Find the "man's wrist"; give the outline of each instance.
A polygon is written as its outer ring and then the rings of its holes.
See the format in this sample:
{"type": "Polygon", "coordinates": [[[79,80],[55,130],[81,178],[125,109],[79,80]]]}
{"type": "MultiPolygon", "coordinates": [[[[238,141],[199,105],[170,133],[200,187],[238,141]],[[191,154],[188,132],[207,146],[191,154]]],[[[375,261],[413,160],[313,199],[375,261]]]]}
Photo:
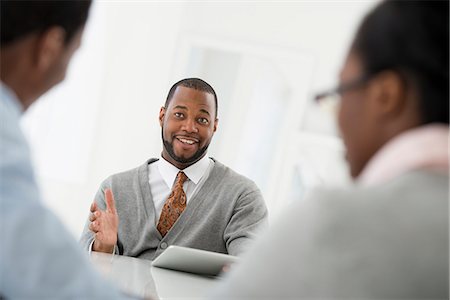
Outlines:
{"type": "Polygon", "coordinates": [[[106,245],[102,244],[96,240],[95,239],[92,248],[92,250],[98,252],[102,252],[106,253],[113,254],[115,249],[115,244],[111,245],[106,245]]]}

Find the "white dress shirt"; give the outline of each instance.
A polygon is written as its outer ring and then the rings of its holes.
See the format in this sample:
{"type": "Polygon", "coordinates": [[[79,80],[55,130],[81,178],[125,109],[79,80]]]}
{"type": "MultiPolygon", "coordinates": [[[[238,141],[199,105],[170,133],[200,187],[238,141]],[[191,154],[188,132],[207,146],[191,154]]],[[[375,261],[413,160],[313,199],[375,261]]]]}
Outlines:
{"type": "Polygon", "coordinates": [[[183,170],[180,170],[160,156],[159,160],[153,163],[149,164],[149,180],[150,188],[154,204],[158,222],[165,202],[168,198],[170,194],[178,172],[183,171],[189,179],[183,183],[183,188],[186,194],[186,201],[188,206],[189,201],[198,191],[208,177],[214,165],[214,161],[206,155],[204,157],[194,164],[183,170]]]}

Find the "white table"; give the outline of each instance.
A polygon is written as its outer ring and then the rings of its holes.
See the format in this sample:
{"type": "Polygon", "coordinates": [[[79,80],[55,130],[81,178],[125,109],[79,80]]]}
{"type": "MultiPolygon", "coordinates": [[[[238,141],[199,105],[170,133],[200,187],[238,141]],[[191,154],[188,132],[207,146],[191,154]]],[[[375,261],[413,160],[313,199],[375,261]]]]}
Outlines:
{"type": "Polygon", "coordinates": [[[163,269],[151,266],[151,261],[147,260],[117,255],[113,256],[109,254],[96,252],[92,252],[91,256],[91,260],[96,267],[108,278],[117,284],[124,292],[143,297],[151,297],[151,299],[205,299],[205,297],[218,281],[218,279],[187,273],[163,269]]]}

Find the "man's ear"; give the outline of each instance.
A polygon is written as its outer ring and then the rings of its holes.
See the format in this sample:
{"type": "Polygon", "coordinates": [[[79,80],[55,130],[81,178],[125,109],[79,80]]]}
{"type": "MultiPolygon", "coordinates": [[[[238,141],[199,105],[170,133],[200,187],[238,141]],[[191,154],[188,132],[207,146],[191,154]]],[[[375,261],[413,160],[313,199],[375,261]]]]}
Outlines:
{"type": "Polygon", "coordinates": [[[217,117],[214,121],[214,125],[213,132],[216,132],[218,124],[219,119],[217,117]]]}
{"type": "Polygon", "coordinates": [[[165,115],[166,109],[165,111],[165,107],[161,107],[159,115],[159,120],[161,128],[163,125],[165,115]]]}
{"type": "Polygon", "coordinates": [[[47,70],[54,64],[55,60],[58,60],[60,56],[64,51],[65,45],[65,30],[58,26],[54,26],[41,33],[37,41],[35,55],[35,62],[37,69],[44,72],[47,70]]]}
{"type": "Polygon", "coordinates": [[[370,108],[372,112],[377,114],[383,118],[387,116],[395,116],[402,112],[405,108],[406,100],[406,88],[403,80],[398,73],[391,71],[384,71],[375,76],[371,81],[368,88],[369,95],[371,102],[370,108]]]}

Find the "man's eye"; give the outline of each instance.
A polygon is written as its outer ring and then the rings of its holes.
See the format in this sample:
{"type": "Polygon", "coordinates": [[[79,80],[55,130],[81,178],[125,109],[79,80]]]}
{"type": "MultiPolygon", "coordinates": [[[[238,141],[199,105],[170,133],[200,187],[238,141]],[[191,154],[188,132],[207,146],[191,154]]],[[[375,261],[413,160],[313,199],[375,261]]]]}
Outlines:
{"type": "Polygon", "coordinates": [[[205,118],[200,118],[198,119],[199,123],[204,124],[209,124],[209,120],[205,118]]]}
{"type": "Polygon", "coordinates": [[[184,114],[178,112],[174,113],[175,117],[177,118],[181,118],[184,116],[182,115],[184,114]]]}

